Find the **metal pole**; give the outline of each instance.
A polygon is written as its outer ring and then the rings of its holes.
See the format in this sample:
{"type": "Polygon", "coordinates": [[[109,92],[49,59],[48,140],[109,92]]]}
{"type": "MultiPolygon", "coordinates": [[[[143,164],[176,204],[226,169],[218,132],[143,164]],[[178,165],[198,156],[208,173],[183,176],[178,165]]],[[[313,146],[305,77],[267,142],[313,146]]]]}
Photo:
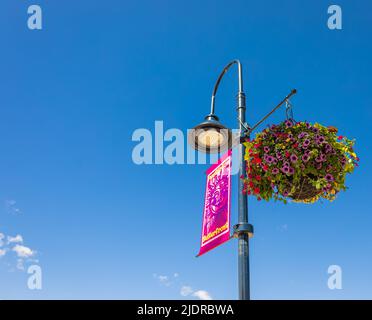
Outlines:
{"type": "MultiPolygon", "coordinates": [[[[239,300],[250,300],[250,283],[249,260],[249,236],[248,232],[240,232],[238,235],[238,262],[239,284],[239,300]]],[[[242,177],[246,178],[246,164],[244,159],[245,151],[245,146],[241,142],[239,145],[239,154],[240,160],[238,184],[238,225],[244,226],[248,226],[248,210],[247,195],[243,193],[244,183],[242,177]]],[[[240,90],[237,97],[238,103],[238,108],[237,106],[239,124],[240,136],[244,137],[245,127],[244,129],[246,107],[245,102],[245,93],[240,90]]]]}
{"type": "Polygon", "coordinates": [[[232,65],[237,64],[238,68],[238,77],[239,86],[237,98],[237,103],[238,123],[240,138],[239,151],[238,149],[240,159],[238,185],[238,223],[234,227],[234,237],[238,238],[238,271],[239,293],[239,300],[250,300],[250,279],[249,256],[249,237],[253,235],[253,226],[248,223],[248,208],[247,195],[243,194],[244,186],[244,180],[240,177],[246,178],[246,163],[244,159],[245,149],[242,138],[246,138],[249,133],[260,124],[286,101],[297,92],[294,88],[289,95],[288,95],[268,114],[247,132],[247,127],[245,122],[246,104],[245,95],[243,91],[243,87],[242,66],[239,60],[233,60],[226,66],[220,74],[215,84],[212,95],[210,116],[213,116],[215,111],[215,97],[220,83],[223,77],[232,65]]]}
{"type": "MultiPolygon", "coordinates": [[[[246,166],[244,158],[245,152],[245,147],[241,142],[238,147],[240,162],[239,168],[238,189],[238,224],[234,226],[235,231],[234,235],[238,238],[238,271],[239,293],[239,299],[244,300],[250,300],[250,287],[249,264],[249,233],[253,234],[253,227],[248,222],[248,212],[247,195],[243,194],[244,182],[240,177],[246,178],[246,166]]],[[[244,128],[246,107],[245,100],[245,95],[243,91],[243,87],[242,66],[239,60],[234,60],[227,64],[217,79],[212,95],[211,104],[211,115],[213,115],[215,110],[215,97],[220,83],[224,75],[233,64],[237,64],[238,68],[238,92],[237,99],[238,125],[240,132],[240,138],[244,137],[246,133],[246,128],[244,128]]]]}

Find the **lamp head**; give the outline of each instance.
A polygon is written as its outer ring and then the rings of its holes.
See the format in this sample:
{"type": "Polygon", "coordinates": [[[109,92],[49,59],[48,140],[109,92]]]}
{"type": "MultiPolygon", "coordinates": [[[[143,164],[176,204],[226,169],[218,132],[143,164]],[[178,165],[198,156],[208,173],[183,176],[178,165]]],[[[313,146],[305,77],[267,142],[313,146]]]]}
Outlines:
{"type": "Polygon", "coordinates": [[[201,152],[208,153],[219,153],[231,148],[231,143],[232,137],[231,130],[227,128],[219,122],[219,120],[217,116],[213,114],[210,114],[205,117],[205,121],[194,127],[190,132],[188,136],[188,143],[195,149],[201,152]]]}

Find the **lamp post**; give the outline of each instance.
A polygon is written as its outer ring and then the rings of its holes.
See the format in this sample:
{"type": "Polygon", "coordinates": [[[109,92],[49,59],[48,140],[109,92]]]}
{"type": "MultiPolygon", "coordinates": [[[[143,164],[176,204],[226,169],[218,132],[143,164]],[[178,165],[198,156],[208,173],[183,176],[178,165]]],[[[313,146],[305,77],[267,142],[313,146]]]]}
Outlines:
{"type": "MultiPolygon", "coordinates": [[[[220,83],[223,77],[230,67],[236,64],[238,69],[237,115],[238,119],[239,135],[238,145],[240,162],[239,169],[239,177],[246,178],[246,166],[244,158],[245,152],[245,148],[243,140],[249,133],[245,120],[246,105],[245,104],[245,95],[243,90],[242,66],[239,60],[233,60],[224,67],[215,84],[211,100],[211,112],[205,117],[205,121],[193,128],[189,136],[189,142],[193,147],[199,151],[207,153],[217,153],[232,147],[232,137],[231,130],[222,125],[219,121],[219,119],[215,114],[215,97],[220,83]]],[[[234,227],[234,237],[238,238],[238,271],[239,293],[239,300],[250,300],[249,254],[249,238],[253,236],[253,226],[248,223],[248,212],[247,195],[243,193],[244,183],[243,179],[238,178],[238,222],[234,227]]]]}

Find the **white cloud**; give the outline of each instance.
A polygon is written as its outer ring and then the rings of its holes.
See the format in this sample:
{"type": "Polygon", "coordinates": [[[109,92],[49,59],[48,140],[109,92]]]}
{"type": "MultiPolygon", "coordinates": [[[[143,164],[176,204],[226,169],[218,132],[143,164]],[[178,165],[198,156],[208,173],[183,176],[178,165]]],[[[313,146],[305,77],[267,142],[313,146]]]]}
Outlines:
{"type": "Polygon", "coordinates": [[[27,258],[32,256],[36,253],[34,251],[27,247],[22,245],[18,245],[18,244],[11,249],[16,252],[18,257],[27,258]]]}
{"type": "Polygon", "coordinates": [[[212,298],[208,292],[204,290],[199,290],[194,292],[193,291],[192,295],[200,299],[201,300],[212,300],[212,298]]]}
{"type": "Polygon", "coordinates": [[[171,282],[169,276],[165,275],[157,275],[155,272],[153,275],[155,279],[157,279],[160,283],[161,284],[167,286],[171,286],[172,284],[172,280],[171,282]]]}
{"type": "MultiPolygon", "coordinates": [[[[186,297],[190,296],[190,295],[197,298],[201,300],[212,300],[211,296],[207,291],[203,290],[193,290],[192,287],[186,285],[182,285],[179,292],[181,296],[186,297]]],[[[162,284],[166,286],[169,286],[179,284],[179,274],[177,273],[173,273],[173,276],[161,275],[154,273],[153,276],[156,279],[162,284]]]]}
{"type": "Polygon", "coordinates": [[[10,236],[8,236],[7,239],[8,244],[11,243],[23,243],[23,237],[19,234],[14,237],[10,236]]]}
{"type": "Polygon", "coordinates": [[[182,286],[180,292],[181,296],[187,296],[193,293],[193,291],[191,287],[189,286],[182,286]]]}
{"type": "Polygon", "coordinates": [[[168,276],[159,275],[158,278],[160,282],[164,282],[168,281],[168,276]]]}
{"type": "Polygon", "coordinates": [[[204,290],[199,290],[195,291],[189,286],[182,286],[180,292],[181,296],[185,296],[184,297],[191,295],[200,299],[201,300],[212,300],[212,298],[208,292],[204,290]]]}
{"type": "Polygon", "coordinates": [[[7,250],[5,249],[0,249],[0,257],[1,257],[5,255],[7,250]]]}

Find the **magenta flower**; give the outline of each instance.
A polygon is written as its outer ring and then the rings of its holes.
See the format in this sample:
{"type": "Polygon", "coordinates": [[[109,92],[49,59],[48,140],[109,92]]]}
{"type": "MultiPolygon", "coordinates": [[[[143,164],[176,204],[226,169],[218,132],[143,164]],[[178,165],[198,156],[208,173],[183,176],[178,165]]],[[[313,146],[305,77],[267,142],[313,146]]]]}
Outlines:
{"type": "Polygon", "coordinates": [[[334,177],[329,173],[325,175],[325,179],[329,182],[333,182],[334,181],[334,177]]]}
{"type": "Polygon", "coordinates": [[[298,135],[298,139],[301,139],[308,136],[308,133],[304,132],[302,132],[298,135]]]}
{"type": "Polygon", "coordinates": [[[267,153],[270,151],[270,148],[267,146],[264,147],[264,152],[267,153]]]}
{"type": "Polygon", "coordinates": [[[331,145],[327,143],[326,145],[325,143],[325,151],[326,153],[330,153],[332,150],[332,146],[331,145]]]}
{"type": "Polygon", "coordinates": [[[302,145],[302,146],[305,150],[310,144],[310,141],[311,140],[308,139],[304,140],[304,141],[302,145]]]}
{"type": "Polygon", "coordinates": [[[269,155],[265,155],[264,158],[267,163],[272,164],[273,163],[275,158],[274,157],[269,155]]]}
{"type": "Polygon", "coordinates": [[[322,162],[322,158],[319,156],[318,155],[315,159],[315,160],[317,163],[321,163],[322,162]]]}
{"type": "Polygon", "coordinates": [[[345,166],[347,161],[347,158],[345,157],[344,156],[341,160],[342,167],[343,166],[345,166]]]}
{"type": "Polygon", "coordinates": [[[285,173],[289,173],[289,167],[287,166],[283,166],[281,169],[282,172],[285,173]]]}
{"type": "Polygon", "coordinates": [[[288,120],[286,120],[285,123],[286,128],[292,127],[293,125],[292,121],[288,120]]]}
{"type": "Polygon", "coordinates": [[[302,161],[306,163],[307,162],[310,160],[310,156],[308,154],[304,154],[302,157],[302,161]]]}
{"type": "Polygon", "coordinates": [[[325,140],[324,136],[319,136],[318,140],[319,144],[323,144],[325,141],[325,140]]]}
{"type": "Polygon", "coordinates": [[[272,170],[272,174],[276,175],[277,174],[279,173],[279,169],[277,168],[273,168],[272,170]]]}
{"type": "Polygon", "coordinates": [[[290,157],[291,162],[293,163],[297,162],[298,158],[296,154],[292,154],[290,157]]]}

